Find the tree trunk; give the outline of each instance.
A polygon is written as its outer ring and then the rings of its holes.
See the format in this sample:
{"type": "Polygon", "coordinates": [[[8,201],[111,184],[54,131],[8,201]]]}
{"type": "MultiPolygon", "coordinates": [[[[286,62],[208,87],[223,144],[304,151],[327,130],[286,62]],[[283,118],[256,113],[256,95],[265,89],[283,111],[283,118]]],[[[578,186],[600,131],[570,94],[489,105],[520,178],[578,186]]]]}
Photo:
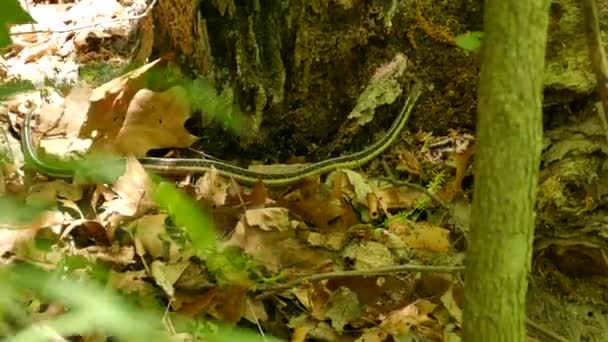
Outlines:
{"type": "Polygon", "coordinates": [[[484,34],[479,89],[476,159],[471,231],[467,257],[465,281],[464,341],[525,341],[525,300],[530,263],[534,228],[534,207],[540,158],[542,133],[542,94],[544,59],[547,32],[549,0],[530,1],[510,0],[487,0],[485,4],[484,21],[484,34]]]}
{"type": "MultiPolygon", "coordinates": [[[[295,155],[306,155],[318,160],[327,157],[327,147],[341,134],[340,127],[375,73],[399,54],[404,54],[408,60],[407,75],[423,75],[436,90],[420,105],[420,115],[414,115],[410,121],[413,131],[418,127],[432,127],[439,134],[461,122],[467,125],[472,122],[475,98],[473,81],[477,73],[473,58],[452,44],[453,35],[463,32],[465,20],[467,29],[475,30],[479,19],[479,2],[403,0],[316,1],[302,0],[287,1],[275,0],[261,1],[217,0],[160,0],[154,11],[156,52],[173,52],[183,64],[193,67],[199,75],[212,76],[217,82],[218,89],[229,85],[238,96],[239,103],[250,119],[249,135],[255,137],[254,141],[242,139],[236,144],[251,150],[252,144],[256,143],[255,149],[282,160],[295,155]]],[[[357,133],[359,147],[373,141],[376,132],[387,128],[401,104],[397,101],[391,105],[382,106],[372,122],[357,133]]],[[[331,150],[338,152],[346,146],[331,146],[331,150]]],[[[203,134],[217,132],[217,127],[212,127],[203,134]]],[[[399,81],[407,83],[405,74],[399,81]]],[[[223,150],[216,154],[224,158],[223,150]]]]}

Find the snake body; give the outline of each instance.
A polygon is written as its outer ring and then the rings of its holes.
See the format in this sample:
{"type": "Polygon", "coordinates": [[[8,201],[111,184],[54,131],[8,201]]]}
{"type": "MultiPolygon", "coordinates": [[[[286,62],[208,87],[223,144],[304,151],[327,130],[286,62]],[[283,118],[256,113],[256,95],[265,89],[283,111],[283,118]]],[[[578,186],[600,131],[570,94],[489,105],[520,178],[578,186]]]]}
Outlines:
{"type": "MultiPolygon", "coordinates": [[[[268,186],[284,186],[298,182],[307,177],[318,175],[338,169],[352,169],[362,166],[385,151],[396,139],[405,126],[421,92],[421,85],[417,83],[412,88],[403,108],[389,129],[383,137],[363,150],[347,155],[327,159],[314,163],[308,164],[296,170],[276,173],[254,171],[236,166],[220,160],[210,159],[170,158],[144,157],[138,159],[146,170],[159,174],[199,174],[215,168],[219,173],[247,184],[253,184],[257,182],[261,182],[268,186]]],[[[26,163],[42,174],[56,178],[72,178],[78,168],[66,162],[59,165],[43,161],[37,153],[32,134],[32,110],[26,114],[22,128],[22,147],[26,163]]]]}

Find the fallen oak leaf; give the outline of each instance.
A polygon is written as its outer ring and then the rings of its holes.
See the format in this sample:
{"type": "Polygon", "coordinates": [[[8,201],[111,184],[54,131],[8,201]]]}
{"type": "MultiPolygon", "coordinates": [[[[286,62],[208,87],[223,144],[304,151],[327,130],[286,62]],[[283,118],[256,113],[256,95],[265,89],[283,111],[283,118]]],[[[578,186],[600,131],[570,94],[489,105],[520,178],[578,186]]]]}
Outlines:
{"type": "Polygon", "coordinates": [[[190,109],[187,99],[186,88],[176,86],[160,93],[144,89],[137,92],[129,105],[124,122],[112,144],[117,152],[124,155],[144,156],[147,151],[151,149],[174,147],[188,147],[197,139],[185,130],[184,123],[189,115],[190,109]]]}
{"type": "Polygon", "coordinates": [[[125,120],[128,108],[133,98],[139,91],[147,86],[147,76],[153,72],[160,72],[167,64],[167,59],[158,59],[150,63],[119,77],[112,80],[94,89],[90,96],[91,105],[87,114],[87,118],[80,131],[80,137],[96,139],[95,146],[111,146],[110,142],[117,136],[125,120]]]}

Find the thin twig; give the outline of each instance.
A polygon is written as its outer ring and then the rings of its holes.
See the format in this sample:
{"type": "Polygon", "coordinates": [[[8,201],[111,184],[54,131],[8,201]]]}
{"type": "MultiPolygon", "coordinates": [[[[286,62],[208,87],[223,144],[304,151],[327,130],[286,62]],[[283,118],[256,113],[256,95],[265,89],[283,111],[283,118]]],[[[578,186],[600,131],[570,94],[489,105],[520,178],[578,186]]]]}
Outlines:
{"type": "Polygon", "coordinates": [[[558,342],[568,342],[569,340],[554,332],[542,326],[527,318],[526,321],[526,325],[527,325],[529,329],[530,327],[536,330],[546,336],[558,342]]]}
{"type": "Polygon", "coordinates": [[[587,38],[588,49],[592,67],[596,77],[597,85],[597,89],[603,108],[602,110],[597,110],[599,119],[603,129],[608,143],[608,123],[605,112],[608,107],[608,65],[602,45],[599,24],[597,5],[595,0],[581,0],[582,10],[584,18],[585,33],[587,38]]]}
{"type": "Polygon", "coordinates": [[[148,15],[148,14],[155,5],[158,0],[153,0],[143,13],[139,15],[122,18],[109,20],[91,24],[86,25],[78,26],[72,28],[60,30],[53,30],[49,29],[45,30],[35,30],[19,32],[10,33],[11,36],[15,36],[19,35],[39,33],[66,33],[80,30],[94,27],[104,25],[111,24],[123,21],[127,21],[136,20],[140,19],[148,15]]]}
{"type": "Polygon", "coordinates": [[[318,281],[328,279],[344,277],[363,277],[402,273],[416,271],[439,272],[456,273],[464,270],[464,266],[438,266],[428,265],[407,264],[403,265],[395,266],[358,271],[340,271],[317,274],[300,278],[284,284],[265,286],[258,287],[257,291],[264,292],[256,298],[261,299],[280,291],[292,288],[303,283],[318,281]]]}

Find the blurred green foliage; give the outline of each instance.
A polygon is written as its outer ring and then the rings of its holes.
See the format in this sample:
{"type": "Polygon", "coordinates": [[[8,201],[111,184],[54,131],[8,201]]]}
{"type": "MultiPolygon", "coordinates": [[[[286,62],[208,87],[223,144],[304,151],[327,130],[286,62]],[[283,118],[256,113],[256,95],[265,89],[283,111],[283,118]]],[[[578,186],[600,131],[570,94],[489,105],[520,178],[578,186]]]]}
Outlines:
{"type": "Polygon", "coordinates": [[[464,50],[470,51],[474,51],[478,50],[481,46],[483,39],[483,32],[476,31],[472,31],[455,37],[455,44],[459,47],[464,50]]]}
{"type": "Polygon", "coordinates": [[[18,0],[2,0],[2,4],[0,12],[0,48],[6,48],[10,43],[10,36],[8,30],[8,24],[24,24],[29,22],[33,22],[33,20],[29,14],[22,8],[18,0]]]}

